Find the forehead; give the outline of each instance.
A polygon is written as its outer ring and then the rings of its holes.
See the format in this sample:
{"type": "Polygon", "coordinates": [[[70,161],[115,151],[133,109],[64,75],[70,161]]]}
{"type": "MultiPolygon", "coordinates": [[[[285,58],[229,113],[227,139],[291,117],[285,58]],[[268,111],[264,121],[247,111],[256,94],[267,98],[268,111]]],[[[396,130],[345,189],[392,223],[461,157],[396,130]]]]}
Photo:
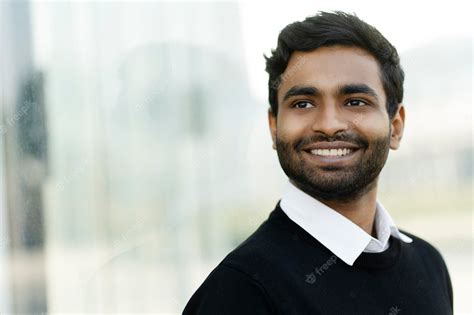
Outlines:
{"type": "Polygon", "coordinates": [[[278,94],[280,101],[283,94],[293,86],[298,85],[306,85],[315,86],[324,93],[332,93],[345,84],[366,84],[377,92],[381,98],[385,96],[381,79],[379,63],[373,56],[364,50],[357,47],[335,46],[319,48],[310,52],[295,51],[291,56],[287,67],[285,71],[281,76],[281,84],[278,90],[278,94]]]}

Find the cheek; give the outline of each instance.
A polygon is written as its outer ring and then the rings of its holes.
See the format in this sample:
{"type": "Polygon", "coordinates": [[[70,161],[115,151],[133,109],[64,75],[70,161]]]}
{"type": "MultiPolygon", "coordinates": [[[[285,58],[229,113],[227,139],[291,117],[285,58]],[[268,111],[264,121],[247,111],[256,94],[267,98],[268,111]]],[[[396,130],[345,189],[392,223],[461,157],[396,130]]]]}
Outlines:
{"type": "Polygon", "coordinates": [[[307,127],[307,123],[299,117],[284,116],[286,117],[279,119],[278,123],[277,134],[278,138],[284,139],[288,141],[292,141],[303,136],[305,131],[307,127]]]}
{"type": "Polygon", "coordinates": [[[389,132],[389,124],[388,120],[383,117],[363,117],[354,123],[356,129],[364,133],[368,138],[373,139],[378,139],[383,137],[387,137],[389,132]]]}

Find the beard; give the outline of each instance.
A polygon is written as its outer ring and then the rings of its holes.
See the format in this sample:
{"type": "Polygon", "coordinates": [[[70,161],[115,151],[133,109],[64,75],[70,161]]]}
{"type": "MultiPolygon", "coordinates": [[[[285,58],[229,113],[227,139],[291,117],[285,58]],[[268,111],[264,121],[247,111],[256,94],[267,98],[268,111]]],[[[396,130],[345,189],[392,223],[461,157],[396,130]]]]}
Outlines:
{"type": "Polygon", "coordinates": [[[278,156],[282,169],[292,182],[299,188],[314,198],[325,201],[353,202],[369,191],[376,185],[378,177],[387,159],[390,146],[390,129],[388,135],[369,141],[367,139],[352,135],[345,134],[333,138],[332,141],[344,141],[358,145],[359,149],[355,154],[359,154],[359,159],[350,166],[345,167],[329,166],[316,166],[305,159],[302,155],[307,154],[301,148],[309,144],[316,142],[331,142],[330,138],[324,135],[318,135],[293,142],[286,142],[277,136],[275,143],[278,156]]]}

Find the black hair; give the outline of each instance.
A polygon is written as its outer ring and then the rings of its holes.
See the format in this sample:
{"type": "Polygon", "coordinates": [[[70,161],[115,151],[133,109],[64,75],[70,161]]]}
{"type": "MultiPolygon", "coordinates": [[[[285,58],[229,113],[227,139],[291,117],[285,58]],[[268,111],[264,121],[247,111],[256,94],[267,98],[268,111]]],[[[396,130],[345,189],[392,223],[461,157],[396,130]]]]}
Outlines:
{"type": "Polygon", "coordinates": [[[278,37],[277,47],[271,51],[272,55],[268,57],[264,55],[266,62],[266,71],[269,75],[268,87],[269,91],[269,101],[273,115],[276,116],[278,112],[278,101],[277,94],[280,84],[285,78],[281,77],[287,66],[292,53],[296,51],[311,51],[321,47],[336,45],[353,46],[363,49],[371,54],[378,61],[381,72],[381,79],[387,100],[386,106],[390,119],[393,118],[403,98],[403,88],[404,74],[396,48],[375,28],[361,20],[354,14],[349,14],[341,11],[327,12],[320,11],[316,15],[308,17],[303,21],[297,21],[286,26],[280,33],[278,37]]]}

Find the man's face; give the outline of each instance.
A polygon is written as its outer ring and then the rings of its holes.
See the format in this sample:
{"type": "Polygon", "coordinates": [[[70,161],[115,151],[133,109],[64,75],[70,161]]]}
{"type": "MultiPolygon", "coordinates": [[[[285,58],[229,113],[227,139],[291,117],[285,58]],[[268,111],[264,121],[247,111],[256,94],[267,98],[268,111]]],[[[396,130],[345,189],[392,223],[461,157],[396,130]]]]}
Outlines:
{"type": "Polygon", "coordinates": [[[278,89],[278,100],[279,108],[277,118],[269,112],[269,123],[272,136],[282,168],[292,182],[304,191],[320,200],[347,202],[357,199],[375,185],[388,156],[389,148],[397,149],[403,133],[404,109],[401,104],[395,118],[390,121],[386,108],[386,97],[381,80],[379,66],[375,58],[363,50],[355,47],[332,46],[320,48],[310,52],[294,52],[285,71],[282,75],[282,82],[278,89]]]}

